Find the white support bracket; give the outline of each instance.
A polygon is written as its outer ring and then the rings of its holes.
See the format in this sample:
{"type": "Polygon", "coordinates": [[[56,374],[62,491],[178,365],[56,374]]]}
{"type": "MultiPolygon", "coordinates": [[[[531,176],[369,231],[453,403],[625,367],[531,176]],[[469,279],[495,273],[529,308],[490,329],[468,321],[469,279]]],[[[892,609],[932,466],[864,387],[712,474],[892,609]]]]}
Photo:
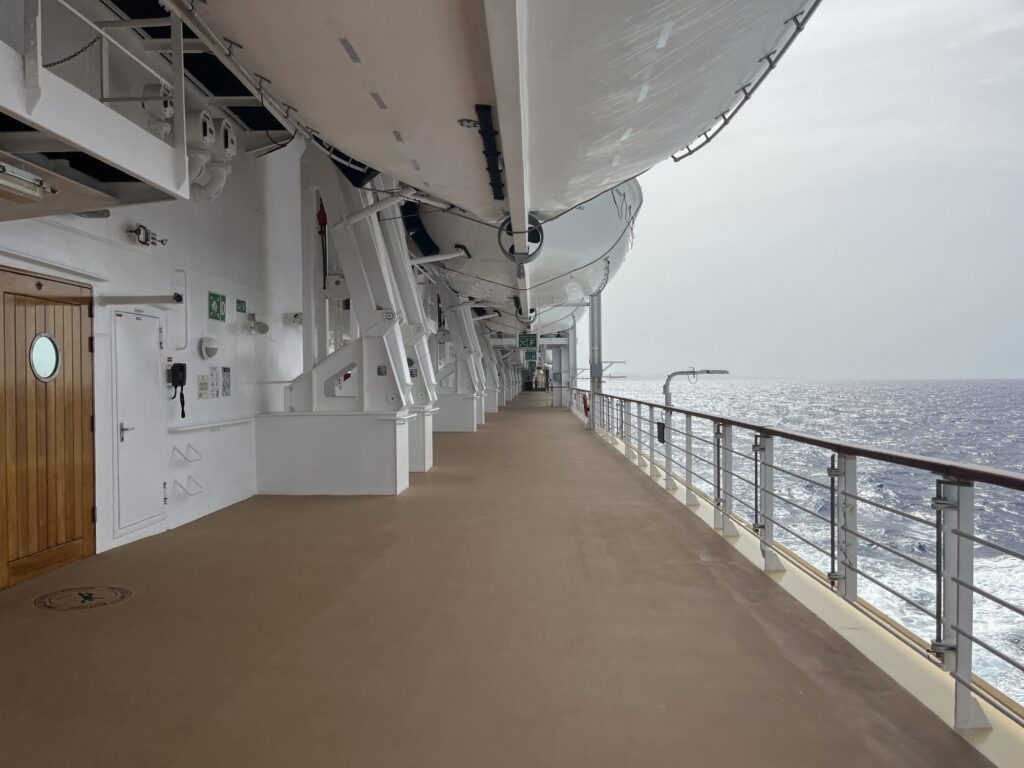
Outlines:
{"type": "Polygon", "coordinates": [[[836,571],[829,576],[835,583],[838,594],[850,602],[856,601],[858,593],[858,545],[857,534],[858,528],[856,495],[857,491],[857,461],[855,455],[838,454],[836,458],[836,466],[828,470],[835,487],[834,496],[836,536],[836,571]]]}
{"type": "Polygon", "coordinates": [[[942,654],[943,665],[954,679],[954,726],[961,731],[991,730],[991,724],[971,690],[973,674],[974,593],[970,586],[974,584],[974,542],[970,539],[974,534],[974,484],[950,478],[943,478],[936,483],[936,496],[932,500],[932,506],[940,517],[943,545],[941,582],[943,590],[941,636],[932,648],[942,654]]]}
{"type": "Polygon", "coordinates": [[[191,443],[187,443],[185,451],[183,451],[175,445],[172,449],[172,454],[175,454],[179,456],[185,461],[189,463],[194,463],[202,460],[203,456],[191,443]]]}
{"type": "Polygon", "coordinates": [[[24,78],[24,85],[26,97],[26,111],[32,113],[41,99],[41,73],[42,69],[41,54],[41,0],[24,0],[24,51],[23,56],[24,78]]]}
{"type": "Polygon", "coordinates": [[[774,442],[771,435],[755,435],[755,442],[752,449],[759,465],[759,517],[757,528],[760,539],[760,547],[764,563],[764,571],[768,573],[781,573],[786,569],[774,547],[774,442]]]}
{"type": "Polygon", "coordinates": [[[732,425],[724,423],[720,425],[720,490],[719,503],[721,507],[721,532],[724,538],[734,539],[739,537],[739,533],[732,518],[734,509],[733,488],[733,430],[732,425]]]}
{"type": "Polygon", "coordinates": [[[186,483],[182,484],[179,480],[175,479],[173,484],[188,496],[191,497],[198,495],[204,492],[204,488],[190,473],[187,477],[186,483]]]}

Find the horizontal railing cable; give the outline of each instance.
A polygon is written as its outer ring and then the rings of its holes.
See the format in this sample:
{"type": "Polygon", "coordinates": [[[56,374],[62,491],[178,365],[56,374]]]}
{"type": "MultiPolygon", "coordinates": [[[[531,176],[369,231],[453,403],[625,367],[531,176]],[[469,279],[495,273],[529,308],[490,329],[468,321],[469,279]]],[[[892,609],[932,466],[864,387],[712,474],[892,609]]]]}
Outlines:
{"type": "Polygon", "coordinates": [[[894,555],[914,564],[923,569],[933,574],[940,573],[936,567],[923,562],[907,554],[903,553],[856,530],[853,530],[845,526],[839,526],[838,529],[880,548],[894,555]]]}
{"type": "Polygon", "coordinates": [[[889,586],[869,573],[858,567],[848,562],[844,562],[845,567],[870,581],[875,585],[907,603],[923,613],[933,619],[937,618],[937,612],[928,608],[912,598],[889,586]]]}
{"type": "Polygon", "coordinates": [[[976,585],[967,582],[957,577],[952,577],[951,581],[956,584],[962,586],[983,597],[995,603],[1024,617],[1024,608],[999,597],[976,585]]]}
{"type": "Polygon", "coordinates": [[[958,536],[969,540],[980,545],[987,547],[1007,555],[1019,559],[1024,560],[1024,553],[1020,552],[984,539],[974,535],[966,533],[955,528],[952,533],[958,536]]]}

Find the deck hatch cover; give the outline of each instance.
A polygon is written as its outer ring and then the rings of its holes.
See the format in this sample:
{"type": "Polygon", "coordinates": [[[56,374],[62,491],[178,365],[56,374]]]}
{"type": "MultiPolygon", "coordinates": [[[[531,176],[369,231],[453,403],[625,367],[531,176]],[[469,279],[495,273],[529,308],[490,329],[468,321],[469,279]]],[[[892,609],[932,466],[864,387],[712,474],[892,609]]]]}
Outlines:
{"type": "Polygon", "coordinates": [[[84,586],[66,588],[45,594],[37,598],[34,603],[38,608],[58,611],[79,610],[109,606],[117,604],[126,600],[132,596],[132,592],[126,588],[113,586],[84,586]]]}

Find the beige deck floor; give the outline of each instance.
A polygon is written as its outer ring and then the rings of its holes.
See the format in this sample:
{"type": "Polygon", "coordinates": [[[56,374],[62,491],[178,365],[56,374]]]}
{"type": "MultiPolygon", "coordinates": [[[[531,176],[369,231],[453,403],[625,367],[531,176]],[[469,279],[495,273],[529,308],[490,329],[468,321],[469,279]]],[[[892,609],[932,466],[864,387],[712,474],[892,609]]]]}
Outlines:
{"type": "Polygon", "coordinates": [[[171,532],[103,554],[0,593],[0,765],[21,767],[210,766],[461,768],[755,766],[976,766],[989,764],[902,689],[566,412],[541,407],[544,395],[522,395],[477,433],[436,436],[436,467],[398,498],[256,497],[171,532]],[[135,595],[118,606],[56,613],[33,607],[35,596],[61,587],[100,584],[127,586],[135,595]]]}

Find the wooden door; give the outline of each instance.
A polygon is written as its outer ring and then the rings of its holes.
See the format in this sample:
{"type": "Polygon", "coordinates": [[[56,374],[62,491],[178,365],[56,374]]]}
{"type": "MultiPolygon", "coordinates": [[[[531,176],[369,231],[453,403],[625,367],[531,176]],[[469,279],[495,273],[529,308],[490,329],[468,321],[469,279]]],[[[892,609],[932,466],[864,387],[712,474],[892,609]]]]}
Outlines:
{"type": "Polygon", "coordinates": [[[91,289],[83,286],[11,270],[0,270],[2,290],[0,387],[0,589],[95,552],[92,316],[91,289]]]}

